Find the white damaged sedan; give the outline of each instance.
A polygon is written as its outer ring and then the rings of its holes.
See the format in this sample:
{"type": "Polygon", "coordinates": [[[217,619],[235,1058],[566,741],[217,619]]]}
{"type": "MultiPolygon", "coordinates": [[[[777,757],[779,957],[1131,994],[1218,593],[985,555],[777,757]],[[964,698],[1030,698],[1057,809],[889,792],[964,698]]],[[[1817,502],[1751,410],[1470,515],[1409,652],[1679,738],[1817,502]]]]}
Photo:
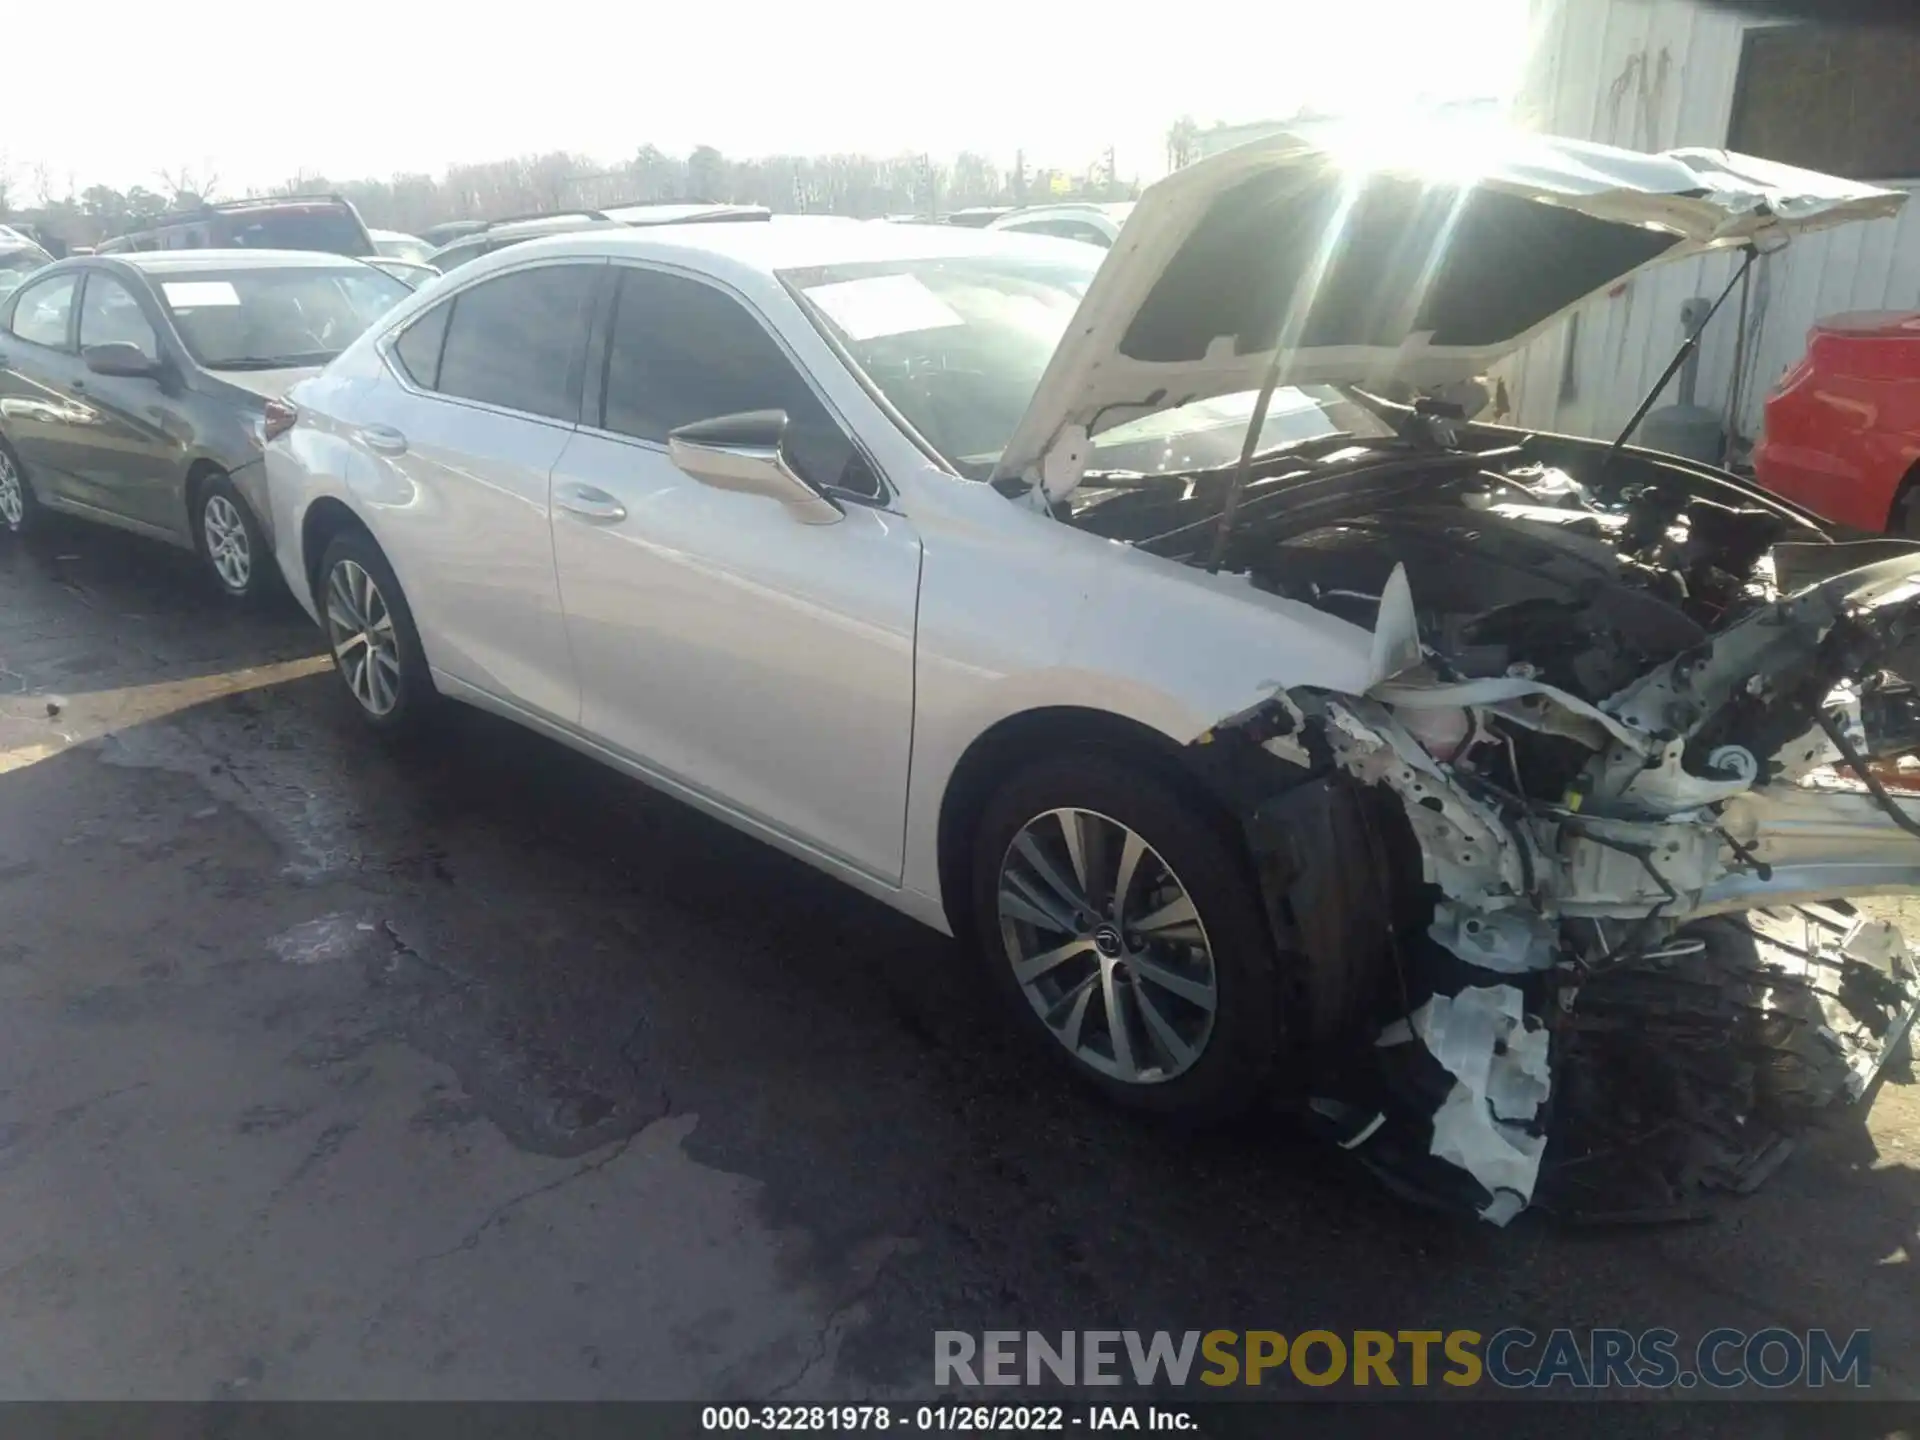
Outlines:
{"type": "Polygon", "coordinates": [[[1530,1204],[1591,1216],[1665,1215],[1760,1181],[1810,1117],[1866,1095],[1914,1014],[1917,975],[1901,936],[1843,898],[1920,887],[1920,807],[1887,793],[1873,764],[1919,745],[1920,545],[1840,540],[1820,521],[1718,470],[1640,449],[1470,424],[1441,404],[1389,405],[1374,390],[1462,381],[1633,271],[1718,248],[1766,250],[1801,229],[1890,214],[1904,196],[1715,152],[1652,156],[1526,136],[1358,157],[1335,135],[1265,139],[1183,170],[1146,192],[1113,251],[981,231],[814,218],[576,233],[511,247],[426,286],[269,416],[267,457],[281,567],[327,637],[351,700],[377,730],[417,728],[443,697],[489,708],[650,782],[978,949],[1015,1022],[1086,1081],[1137,1107],[1199,1119],[1275,1098],[1296,1107],[1405,1194],[1503,1222],[1530,1204]]]}

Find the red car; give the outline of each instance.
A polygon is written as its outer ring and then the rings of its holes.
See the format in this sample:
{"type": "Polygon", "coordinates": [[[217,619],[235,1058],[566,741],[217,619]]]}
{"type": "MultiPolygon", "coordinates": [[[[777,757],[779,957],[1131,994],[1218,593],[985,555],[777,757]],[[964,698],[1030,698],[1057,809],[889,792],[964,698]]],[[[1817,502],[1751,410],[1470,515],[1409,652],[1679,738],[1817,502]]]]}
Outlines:
{"type": "Polygon", "coordinates": [[[1809,332],[1807,353],[1783,377],[1765,402],[1764,437],[1752,454],[1760,485],[1829,519],[1867,531],[1920,536],[1920,313],[1856,313],[1824,318],[1809,332]]]}

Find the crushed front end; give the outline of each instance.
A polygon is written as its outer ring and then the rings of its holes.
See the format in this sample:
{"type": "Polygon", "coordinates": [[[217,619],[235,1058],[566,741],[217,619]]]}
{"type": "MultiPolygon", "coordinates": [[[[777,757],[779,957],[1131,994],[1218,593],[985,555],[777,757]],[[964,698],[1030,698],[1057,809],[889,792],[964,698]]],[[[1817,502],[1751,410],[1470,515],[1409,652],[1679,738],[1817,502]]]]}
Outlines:
{"type": "Polygon", "coordinates": [[[1920,740],[1920,545],[1838,543],[1808,518],[1754,496],[1732,478],[1638,452],[1610,458],[1574,442],[1438,443],[1429,435],[1368,446],[1340,443],[1275,459],[1249,489],[1228,544],[1206,517],[1207,477],[1192,477],[1179,503],[1200,517],[1155,530],[1154,505],[1123,487],[1083,499],[1072,520],[1193,564],[1224,553],[1227,572],[1371,626],[1374,681],[1362,695],[1289,688],[1200,736],[1196,753],[1261,753],[1292,776],[1249,803],[1244,816],[1281,947],[1301,969],[1313,1111],[1338,1141],[1405,1195],[1505,1223],[1530,1205],[1592,1221],[1695,1215],[1707,1191],[1749,1191],[1774,1170],[1811,1119],[1869,1095],[1920,1008],[1920,971],[1897,929],[1846,898],[1920,891],[1920,798],[1892,793],[1880,772],[1920,740]]]}

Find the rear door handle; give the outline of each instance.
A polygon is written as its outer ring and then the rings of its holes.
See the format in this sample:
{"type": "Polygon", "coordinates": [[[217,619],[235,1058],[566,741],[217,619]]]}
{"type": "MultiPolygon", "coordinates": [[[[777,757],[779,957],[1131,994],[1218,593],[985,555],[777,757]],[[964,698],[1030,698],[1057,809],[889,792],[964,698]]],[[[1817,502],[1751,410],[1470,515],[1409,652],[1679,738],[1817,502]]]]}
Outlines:
{"type": "Polygon", "coordinates": [[[362,436],[368,448],[380,454],[397,455],[404,453],[408,447],[407,437],[396,428],[384,425],[369,425],[362,430],[362,436]]]}
{"type": "Polygon", "coordinates": [[[557,488],[554,501],[556,507],[584,519],[598,523],[613,523],[625,520],[627,513],[625,507],[611,495],[594,487],[578,484],[567,484],[557,488]]]}

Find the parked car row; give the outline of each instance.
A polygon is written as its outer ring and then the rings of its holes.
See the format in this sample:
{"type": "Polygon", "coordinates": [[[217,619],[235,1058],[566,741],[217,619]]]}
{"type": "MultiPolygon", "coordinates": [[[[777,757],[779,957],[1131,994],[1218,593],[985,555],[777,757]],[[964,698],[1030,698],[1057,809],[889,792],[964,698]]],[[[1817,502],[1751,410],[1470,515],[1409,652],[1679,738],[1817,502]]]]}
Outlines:
{"type": "Polygon", "coordinates": [[[1617,1215],[1650,1178],[1674,1185],[1772,1153],[1784,1112],[1753,1078],[1791,1070],[1795,1116],[1860,1094],[1920,1007],[1920,978],[1899,939],[1846,923],[1844,895],[1920,884],[1919,822],[1884,794],[1799,786],[1820,765],[1865,763],[1920,743],[1920,710],[1885,690],[1920,611],[1920,546],[1862,563],[1816,516],[1728,473],[1628,445],[1528,434],[1377,399],[1382,385],[1466,380],[1623,276],[1723,247],[1894,212],[1904,196],[1725,154],[1644,155],[1532,136],[1473,139],[1476,180],[1463,184],[1460,139],[1420,134],[1390,163],[1350,163],[1334,138],[1275,135],[1184,168],[1143,195],[1117,249],[999,228],[739,214],[562,217],[538,237],[501,223],[453,240],[481,250],[409,295],[359,261],[213,252],[62,262],[1,307],[0,514],[62,507],[199,547],[226,590],[251,589],[268,560],[322,632],[349,703],[376,733],[421,731],[448,700],[490,709],[664,790],[974,948],[1012,1020],[1072,1074],[1120,1102],[1193,1121],[1276,1101],[1296,1107],[1403,1191],[1501,1223],[1535,1200],[1617,1215]],[[143,417],[178,394],[215,441],[186,447],[143,417]],[[1745,912],[1821,900],[1786,943],[1745,912]],[[1852,980],[1779,998],[1814,958],[1852,980]],[[324,366],[256,404],[267,377],[324,366]],[[1843,727],[1827,697],[1852,687],[1843,727]]]}
{"type": "Polygon", "coordinates": [[[411,293],[408,285],[359,260],[307,251],[179,249],[71,258],[37,269],[0,308],[0,525],[14,532],[31,531],[43,509],[98,521],[197,551],[213,582],[231,596],[248,597],[277,582],[261,453],[267,402],[342,352],[369,324],[411,293]]]}

